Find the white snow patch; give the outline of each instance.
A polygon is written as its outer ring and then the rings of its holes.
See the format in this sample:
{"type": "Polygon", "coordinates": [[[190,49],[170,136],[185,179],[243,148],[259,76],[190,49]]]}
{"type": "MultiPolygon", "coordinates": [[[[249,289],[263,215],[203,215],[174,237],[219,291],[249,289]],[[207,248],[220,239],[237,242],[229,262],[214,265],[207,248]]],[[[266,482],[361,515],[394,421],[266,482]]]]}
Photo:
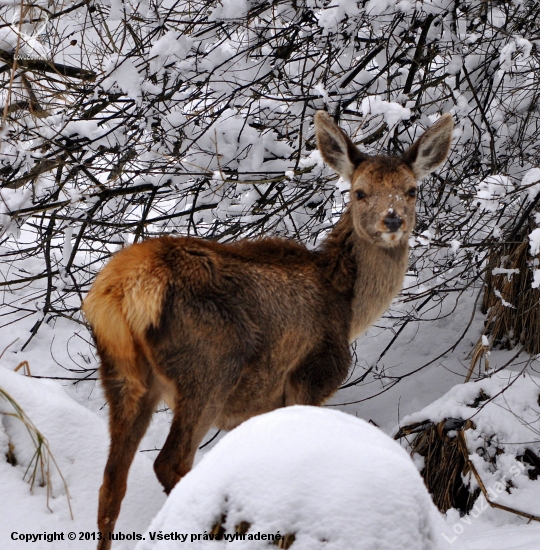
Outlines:
{"type": "Polygon", "coordinates": [[[510,181],[509,178],[503,175],[492,175],[494,176],[489,176],[482,180],[477,187],[477,192],[478,204],[485,210],[495,212],[499,207],[499,199],[503,198],[508,193],[514,189],[514,187],[510,181]]]}
{"type": "Polygon", "coordinates": [[[160,56],[164,57],[175,56],[180,58],[184,58],[191,47],[192,41],[189,37],[182,35],[177,37],[177,32],[169,31],[157,40],[152,46],[149,53],[149,57],[160,56]]]}
{"type": "Polygon", "coordinates": [[[321,83],[319,83],[312,87],[316,93],[323,98],[324,102],[324,103],[328,103],[329,99],[328,93],[325,88],[321,83]]]}
{"type": "Polygon", "coordinates": [[[513,308],[515,309],[515,306],[504,299],[500,291],[495,289],[494,288],[494,293],[496,297],[498,297],[501,301],[502,305],[506,307],[513,308]]]}
{"type": "Polygon", "coordinates": [[[530,251],[531,255],[536,256],[540,251],[540,228],[536,228],[530,233],[528,239],[529,237],[530,251]]]}
{"type": "Polygon", "coordinates": [[[432,241],[434,236],[432,232],[428,230],[426,230],[416,237],[417,242],[421,244],[423,246],[428,246],[430,245],[432,241]]]}
{"type": "Polygon", "coordinates": [[[216,21],[222,19],[239,19],[245,17],[251,6],[251,2],[248,0],[220,0],[212,12],[209,17],[209,21],[216,21]]]}
{"type": "Polygon", "coordinates": [[[364,117],[370,114],[375,115],[382,114],[385,120],[389,126],[393,126],[399,122],[410,118],[411,114],[411,110],[406,107],[402,107],[399,103],[393,102],[388,102],[383,100],[378,96],[370,96],[363,99],[361,109],[364,117]]]}
{"type": "Polygon", "coordinates": [[[520,270],[516,268],[512,269],[500,268],[494,268],[492,271],[492,275],[506,274],[509,281],[511,280],[514,274],[518,274],[520,270]]]}
{"type": "Polygon", "coordinates": [[[124,92],[129,97],[136,100],[140,100],[142,96],[142,85],[145,77],[139,73],[134,63],[130,59],[114,54],[105,64],[105,70],[109,75],[103,80],[102,84],[103,90],[113,90],[117,87],[124,92]]]}
{"type": "Polygon", "coordinates": [[[530,186],[528,190],[529,200],[533,200],[540,192],[540,168],[533,168],[528,170],[524,176],[521,183],[522,186],[530,186]]]}
{"type": "Polygon", "coordinates": [[[453,252],[456,253],[458,253],[457,252],[461,246],[461,242],[455,239],[454,239],[450,242],[450,246],[453,252]]]}
{"type": "Polygon", "coordinates": [[[212,179],[216,181],[225,181],[226,179],[226,178],[222,171],[218,170],[215,170],[212,175],[212,179]]]}
{"type": "Polygon", "coordinates": [[[324,167],[324,161],[320,152],[318,149],[314,149],[307,157],[300,159],[299,164],[302,168],[306,168],[314,166],[317,166],[321,168],[324,167]]]}
{"type": "Polygon", "coordinates": [[[533,280],[531,284],[532,288],[540,288],[540,269],[534,269],[533,272],[533,280]]]}
{"type": "MultiPolygon", "coordinates": [[[[47,488],[39,486],[39,478],[31,493],[30,486],[23,478],[36,449],[23,423],[12,416],[0,415],[0,452],[10,441],[18,464],[13,467],[3,459],[5,453],[0,454],[0,485],[4,499],[0,516],[0,545],[3,550],[20,550],[26,543],[11,538],[11,533],[40,533],[63,532],[65,540],[52,543],[45,541],[31,543],[33,550],[49,548],[86,550],[95,549],[97,543],[91,540],[71,541],[67,539],[67,532],[94,532],[98,529],[96,524],[98,491],[101,484],[109,440],[106,423],[92,412],[74,401],[58,383],[46,380],[36,380],[0,367],[0,388],[12,397],[47,440],[52,454],[68,486],[74,518],[71,519],[64,487],[58,471],[51,462],[52,495],[47,509],[47,488]]],[[[164,500],[164,494],[153,473],[151,463],[146,456],[138,454],[130,470],[127,495],[123,502],[117,530],[127,533],[143,531],[164,500]]],[[[13,406],[0,395],[0,413],[13,413],[13,406]]],[[[133,542],[121,548],[133,548],[133,542]]]]}
{"type": "MultiPolygon", "coordinates": [[[[341,0],[337,2],[332,2],[323,8],[317,13],[319,26],[324,30],[324,34],[336,31],[340,23],[345,17],[354,18],[360,13],[360,9],[356,0],[341,0]]],[[[385,0],[383,0],[384,5],[385,0]]]]}

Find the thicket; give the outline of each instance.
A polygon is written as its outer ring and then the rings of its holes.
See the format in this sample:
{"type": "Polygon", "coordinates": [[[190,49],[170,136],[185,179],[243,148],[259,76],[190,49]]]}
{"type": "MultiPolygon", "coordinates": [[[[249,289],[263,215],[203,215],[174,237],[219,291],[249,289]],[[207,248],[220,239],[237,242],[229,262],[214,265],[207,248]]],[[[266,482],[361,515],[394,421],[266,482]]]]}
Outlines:
{"type": "MultiPolygon", "coordinates": [[[[23,348],[45,323],[61,315],[83,324],[78,308],[97,271],[117,248],[160,234],[186,234],[226,241],[271,234],[291,237],[315,247],[348,201],[346,187],[322,164],[314,142],[313,113],[326,108],[365,152],[399,154],[443,112],[453,112],[456,128],[452,154],[442,170],[424,181],[419,194],[418,223],[412,244],[411,267],[403,297],[412,304],[392,320],[397,336],[409,323],[449,313],[462,295],[472,289],[488,317],[485,337],[479,341],[474,359],[481,359],[495,344],[540,353],[538,319],[540,230],[536,229],[540,186],[539,69],[540,5],[537,1],[343,0],[99,1],[23,2],[0,6],[0,102],[2,113],[0,140],[0,242],[4,325],[41,313],[23,348]],[[521,308],[515,301],[526,294],[521,308]]],[[[351,384],[376,376],[388,387],[399,381],[372,366],[351,384]]]]}

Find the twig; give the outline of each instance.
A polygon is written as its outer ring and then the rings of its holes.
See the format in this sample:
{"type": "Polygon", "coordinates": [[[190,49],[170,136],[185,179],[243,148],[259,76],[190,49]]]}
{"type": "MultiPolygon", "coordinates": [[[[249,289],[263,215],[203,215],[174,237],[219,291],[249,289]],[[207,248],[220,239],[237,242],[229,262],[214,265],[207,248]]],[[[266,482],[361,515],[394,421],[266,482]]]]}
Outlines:
{"type": "Polygon", "coordinates": [[[519,516],[525,517],[531,520],[540,522],[540,517],[494,502],[489,497],[488,492],[476,468],[470,459],[465,436],[464,431],[460,429],[457,436],[459,441],[461,452],[468,466],[472,472],[487,502],[491,507],[500,509],[519,516]]]}

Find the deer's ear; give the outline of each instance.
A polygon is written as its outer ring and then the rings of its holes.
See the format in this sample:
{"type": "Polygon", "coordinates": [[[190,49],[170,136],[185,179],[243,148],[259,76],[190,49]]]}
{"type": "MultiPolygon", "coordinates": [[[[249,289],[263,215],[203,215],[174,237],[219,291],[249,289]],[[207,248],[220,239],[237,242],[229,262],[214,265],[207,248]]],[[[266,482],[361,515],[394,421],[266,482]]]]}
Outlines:
{"type": "Polygon", "coordinates": [[[412,169],[417,179],[420,180],[432,172],[446,160],[449,152],[452,138],[452,133],[454,125],[451,113],[446,113],[421,136],[404,154],[403,159],[412,169]]]}
{"type": "Polygon", "coordinates": [[[317,143],[318,148],[325,162],[346,180],[351,181],[352,177],[357,166],[368,158],[365,154],[361,153],[350,139],[336,124],[327,112],[323,111],[317,111],[315,117],[315,123],[317,143]]]}

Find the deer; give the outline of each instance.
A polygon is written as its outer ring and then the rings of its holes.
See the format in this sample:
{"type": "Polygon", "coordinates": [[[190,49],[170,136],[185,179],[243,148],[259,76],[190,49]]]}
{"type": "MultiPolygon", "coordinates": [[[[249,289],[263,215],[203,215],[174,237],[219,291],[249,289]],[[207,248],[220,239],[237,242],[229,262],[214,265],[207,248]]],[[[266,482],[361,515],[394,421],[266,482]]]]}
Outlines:
{"type": "Polygon", "coordinates": [[[173,413],[170,431],[154,463],[154,472],[167,495],[191,469],[196,451],[211,426],[228,431],[253,416],[294,404],[319,406],[329,399],[346,379],[351,363],[350,344],[379,319],[401,289],[408,264],[409,238],[414,227],[417,182],[440,166],[449,156],[454,121],[449,113],[443,115],[412,144],[401,157],[382,155],[371,156],[361,151],[326,111],[315,112],[316,143],[324,161],[350,185],[350,199],[345,211],[318,248],[312,249],[292,240],[272,237],[224,243],[186,236],[163,236],[136,243],[118,252],[98,274],[82,306],[93,335],[100,361],[100,378],[109,409],[110,448],[99,495],[98,526],[102,536],[97,549],[108,550],[126,489],[128,470],[157,405],[163,400],[173,413]]]}

